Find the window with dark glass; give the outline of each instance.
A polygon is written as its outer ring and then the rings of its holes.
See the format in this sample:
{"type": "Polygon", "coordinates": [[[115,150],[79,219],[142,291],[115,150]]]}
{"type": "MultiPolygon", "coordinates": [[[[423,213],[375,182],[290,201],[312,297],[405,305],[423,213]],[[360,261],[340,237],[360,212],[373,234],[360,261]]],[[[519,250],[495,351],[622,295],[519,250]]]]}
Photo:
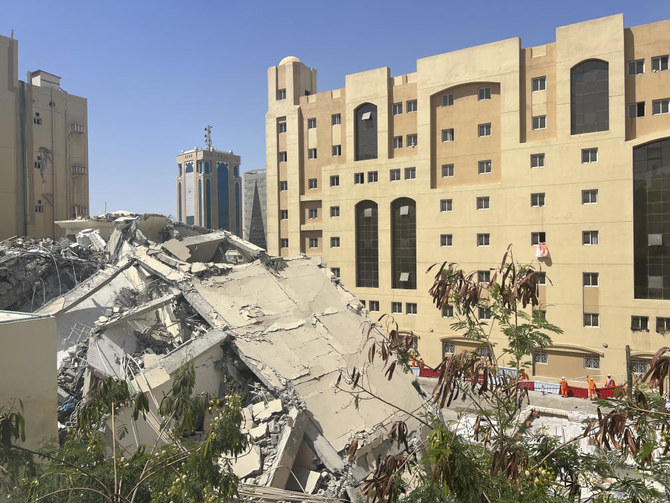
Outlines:
{"type": "Polygon", "coordinates": [[[355,112],[355,160],[377,159],[377,107],[370,103],[364,103],[357,108],[355,112]]]}
{"type": "Polygon", "coordinates": [[[576,66],[571,69],[571,134],[579,134],[609,130],[609,96],[608,63],[601,60],[588,60],[576,66]]]}
{"type": "Polygon", "coordinates": [[[331,124],[333,125],[337,125],[341,124],[341,114],[337,113],[338,114],[332,114],[331,119],[331,124]]]}
{"type": "Polygon", "coordinates": [[[375,288],[379,286],[378,246],[378,207],[376,203],[372,201],[366,200],[358,203],[355,208],[356,222],[356,283],[357,287],[373,287],[375,288]]]}
{"type": "Polygon", "coordinates": [[[415,201],[409,198],[399,198],[391,203],[391,249],[392,271],[392,288],[407,289],[416,289],[416,206],[415,201]]]}

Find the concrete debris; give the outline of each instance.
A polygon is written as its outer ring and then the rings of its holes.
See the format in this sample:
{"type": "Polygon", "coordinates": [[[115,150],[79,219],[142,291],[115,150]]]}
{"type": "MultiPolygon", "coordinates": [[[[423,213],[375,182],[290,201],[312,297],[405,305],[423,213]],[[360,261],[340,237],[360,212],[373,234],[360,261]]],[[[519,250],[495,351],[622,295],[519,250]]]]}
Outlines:
{"type": "MultiPolygon", "coordinates": [[[[96,380],[111,376],[126,381],[133,390],[148,394],[150,413],[134,422],[128,410],[115,419],[133,432],[116,441],[129,450],[155,441],[160,431],[159,403],[183,361],[193,361],[196,372],[196,392],[207,392],[222,398],[233,391],[242,397],[245,430],[253,443],[247,453],[230,462],[246,487],[262,488],[267,494],[302,493],[315,501],[327,497],[349,499],[357,483],[373,470],[377,455],[394,451],[386,436],[395,420],[406,420],[411,431],[418,432],[419,424],[378,400],[359,400],[334,386],[340,372],[366,365],[360,326],[369,319],[361,303],[317,260],[304,257],[289,260],[268,257],[265,251],[223,230],[214,231],[176,223],[163,216],[118,212],[88,219],[57,222],[64,237],[59,241],[15,238],[0,243],[0,308],[20,308],[53,315],[57,320],[59,358],[58,363],[59,419],[65,433],[96,380]],[[346,463],[346,448],[354,437],[360,445],[354,463],[346,463]]],[[[404,410],[417,410],[423,402],[409,375],[398,372],[390,383],[378,366],[370,366],[365,385],[373,393],[390,398],[404,410]]]]}

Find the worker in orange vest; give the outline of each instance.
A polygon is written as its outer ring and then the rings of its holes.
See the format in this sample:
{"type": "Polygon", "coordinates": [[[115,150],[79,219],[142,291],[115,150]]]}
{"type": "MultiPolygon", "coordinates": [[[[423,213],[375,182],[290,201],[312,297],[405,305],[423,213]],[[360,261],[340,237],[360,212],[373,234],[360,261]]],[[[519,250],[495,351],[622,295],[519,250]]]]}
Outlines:
{"type": "Polygon", "coordinates": [[[417,357],[417,355],[416,351],[412,350],[411,349],[410,356],[411,354],[411,359],[410,363],[411,367],[417,367],[418,365],[416,355],[417,357]]]}
{"type": "Polygon", "coordinates": [[[614,380],[609,373],[605,382],[605,386],[608,387],[615,387],[616,385],[614,380]]]}
{"type": "Polygon", "coordinates": [[[525,371],[525,370],[522,369],[519,375],[519,379],[522,380],[528,380],[528,376],[525,371]]]}
{"type": "Polygon", "coordinates": [[[562,397],[568,397],[568,383],[564,375],[559,382],[560,386],[560,392],[562,397]]]}
{"type": "Polygon", "coordinates": [[[591,398],[597,398],[597,391],[596,384],[593,378],[587,377],[588,389],[588,397],[591,398]]]}
{"type": "Polygon", "coordinates": [[[425,365],[424,362],[423,358],[421,357],[419,361],[419,365],[420,369],[423,369],[425,365]]]}

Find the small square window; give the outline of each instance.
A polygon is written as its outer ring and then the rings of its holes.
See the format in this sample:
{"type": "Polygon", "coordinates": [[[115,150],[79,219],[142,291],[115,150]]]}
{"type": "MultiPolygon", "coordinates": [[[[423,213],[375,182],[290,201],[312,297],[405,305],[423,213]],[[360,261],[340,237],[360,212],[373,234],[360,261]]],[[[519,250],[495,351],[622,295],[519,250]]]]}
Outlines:
{"type": "Polygon", "coordinates": [[[548,364],[548,355],[546,351],[534,351],[533,356],[533,360],[535,364],[539,364],[546,365],[548,364]]]}
{"type": "Polygon", "coordinates": [[[587,369],[600,369],[600,357],[598,356],[585,356],[584,359],[584,368],[587,369]]]}
{"type": "Polygon", "coordinates": [[[480,88],[478,91],[478,99],[479,101],[492,99],[491,98],[491,88],[489,87],[483,87],[485,88],[480,88]]]}
{"type": "Polygon", "coordinates": [[[636,359],[630,359],[631,370],[632,374],[646,374],[648,371],[648,362],[644,360],[636,359]]]}
{"type": "Polygon", "coordinates": [[[280,210],[280,220],[287,220],[288,218],[288,210],[280,210]]]}
{"type": "Polygon", "coordinates": [[[532,92],[543,91],[546,89],[546,76],[540,76],[542,77],[538,77],[532,78],[532,92]]]}
{"type": "Polygon", "coordinates": [[[477,236],[477,246],[479,247],[486,246],[490,246],[490,234],[488,233],[478,233],[477,236]]]}
{"type": "Polygon", "coordinates": [[[453,106],[454,104],[454,96],[453,92],[448,94],[442,95],[442,106],[444,107],[453,106]]]}
{"type": "Polygon", "coordinates": [[[413,147],[417,145],[417,134],[408,134],[406,138],[408,147],[413,147]]]}
{"type": "Polygon", "coordinates": [[[583,231],[582,234],[582,244],[585,245],[598,245],[599,238],[598,235],[598,231],[596,230],[592,230],[588,231],[583,231]]]}
{"type": "Polygon", "coordinates": [[[546,128],[546,115],[542,115],[538,116],[533,116],[532,119],[532,128],[533,130],[544,129],[546,128]]]}
{"type": "Polygon", "coordinates": [[[645,115],[645,102],[639,102],[633,103],[628,105],[628,114],[629,118],[634,118],[641,117],[645,115]]]}
{"type": "Polygon", "coordinates": [[[668,317],[657,317],[656,320],[656,332],[661,333],[665,333],[670,331],[670,318],[668,317]]]}
{"type": "Polygon", "coordinates": [[[408,100],[406,103],[406,109],[407,113],[414,112],[418,111],[417,110],[417,100],[408,100]]]}
{"type": "Polygon", "coordinates": [[[489,209],[490,205],[490,200],[489,196],[485,196],[481,197],[477,197],[476,200],[476,209],[479,210],[485,210],[489,209]]]}
{"type": "Polygon", "coordinates": [[[311,189],[316,189],[318,186],[318,182],[316,178],[312,178],[308,179],[308,188],[311,189]]]}
{"type": "Polygon", "coordinates": [[[668,70],[669,66],[669,55],[664,55],[662,56],[652,57],[652,71],[655,72],[661,71],[668,70]]]}
{"type": "Polygon", "coordinates": [[[545,155],[544,153],[540,153],[538,154],[531,154],[530,159],[530,167],[533,168],[544,168],[545,166],[545,155]]]}
{"type": "Polygon", "coordinates": [[[479,307],[478,308],[478,318],[481,320],[487,320],[491,319],[491,309],[487,307],[483,307],[481,306],[479,307]]]}
{"type": "Polygon", "coordinates": [[[378,172],[376,171],[371,171],[367,173],[368,184],[369,183],[377,183],[378,181],[378,172]]]}
{"type": "Polygon", "coordinates": [[[38,117],[35,117],[34,120],[34,124],[37,125],[41,125],[42,123],[42,119],[38,117]]]}
{"type": "Polygon", "coordinates": [[[658,100],[653,100],[652,105],[652,115],[666,114],[670,113],[670,99],[662,99],[658,100]]]}
{"type": "Polygon", "coordinates": [[[583,318],[583,323],[584,327],[598,327],[599,325],[599,314],[595,313],[584,313],[583,318]]]}
{"type": "Polygon", "coordinates": [[[318,248],[318,238],[309,238],[309,248],[318,248]]]}
{"type": "Polygon", "coordinates": [[[583,286],[586,287],[598,287],[599,285],[599,273],[595,272],[587,272],[583,273],[583,286]]]}
{"type": "Polygon", "coordinates": [[[393,137],[393,149],[397,149],[402,148],[403,144],[403,137],[401,136],[395,136],[397,137],[393,137]]]}
{"type": "Polygon", "coordinates": [[[638,59],[640,60],[630,61],[628,64],[628,75],[634,75],[643,74],[644,72],[644,59],[638,59]]]}
{"type": "Polygon", "coordinates": [[[375,300],[369,300],[368,304],[370,313],[371,312],[378,312],[379,310],[379,301],[375,300]]]}
{"type": "Polygon", "coordinates": [[[411,179],[415,179],[416,177],[416,167],[406,167],[404,170],[404,176],[406,180],[411,179]]]}
{"type": "Polygon", "coordinates": [[[317,157],[317,149],[315,148],[312,148],[308,149],[308,158],[311,159],[316,159],[317,157]]]}
{"type": "Polygon", "coordinates": [[[545,286],[546,284],[546,273],[544,272],[537,272],[537,285],[540,286],[545,286]]]}
{"type": "Polygon", "coordinates": [[[282,238],[280,242],[281,244],[280,243],[281,248],[288,248],[289,246],[289,242],[288,238],[282,238]]]}
{"type": "Polygon", "coordinates": [[[441,234],[440,237],[440,246],[443,247],[451,247],[453,243],[453,235],[451,234],[441,234]]]}
{"type": "Polygon", "coordinates": [[[317,219],[318,217],[318,209],[316,208],[310,208],[308,211],[308,218],[311,219],[317,219]]]}
{"type": "Polygon", "coordinates": [[[453,203],[452,199],[444,199],[440,200],[440,211],[443,212],[451,212],[453,207],[453,203]]]}
{"type": "Polygon", "coordinates": [[[332,114],[331,117],[331,124],[334,125],[340,125],[341,123],[341,114],[337,113],[338,114],[332,114]]]}
{"type": "Polygon", "coordinates": [[[598,189],[589,189],[585,190],[582,190],[582,204],[597,204],[598,200],[598,189]]]}
{"type": "Polygon", "coordinates": [[[478,161],[478,174],[490,174],[492,171],[492,167],[491,160],[486,160],[482,161],[478,161]]]}
{"type": "Polygon", "coordinates": [[[331,206],[330,209],[330,217],[339,217],[340,215],[340,207],[338,206],[331,206]]]}
{"type": "Polygon", "coordinates": [[[598,148],[589,148],[587,149],[582,149],[581,154],[582,163],[594,163],[598,162],[598,148]]]}
{"type": "Polygon", "coordinates": [[[444,305],[442,309],[441,316],[447,318],[453,318],[454,316],[454,309],[453,305],[444,305]]]}
{"type": "Polygon", "coordinates": [[[530,197],[531,201],[530,200],[531,207],[541,207],[545,206],[545,193],[531,193],[530,197]]]}
{"type": "Polygon", "coordinates": [[[331,237],[330,240],[330,244],[331,248],[339,248],[340,246],[340,237],[331,237]]]}
{"type": "Polygon", "coordinates": [[[454,168],[454,164],[443,164],[442,167],[442,176],[443,178],[448,177],[454,177],[455,170],[454,168]]]}
{"type": "Polygon", "coordinates": [[[442,344],[443,354],[446,355],[450,355],[455,354],[455,344],[451,342],[445,341],[443,341],[442,344]]]}
{"type": "Polygon", "coordinates": [[[286,181],[280,181],[279,188],[280,191],[287,191],[288,189],[288,182],[286,181]]]}
{"type": "Polygon", "coordinates": [[[286,99],[286,90],[285,88],[283,89],[278,89],[277,94],[277,100],[282,100],[286,99]]]}
{"type": "Polygon", "coordinates": [[[330,178],[330,186],[333,187],[339,186],[339,175],[331,175],[330,178]]]}
{"type": "Polygon", "coordinates": [[[341,271],[339,267],[333,267],[332,266],[331,271],[334,277],[339,278],[341,277],[341,271]]]}
{"type": "Polygon", "coordinates": [[[308,118],[307,123],[308,129],[312,129],[316,128],[317,121],[316,118],[308,118]]]}
{"type": "Polygon", "coordinates": [[[360,172],[362,173],[354,173],[354,184],[364,184],[365,182],[365,178],[364,173],[360,172]]]}
{"type": "Polygon", "coordinates": [[[538,243],[546,243],[546,233],[544,232],[532,232],[531,235],[531,245],[536,247],[538,243]]]}
{"type": "Polygon", "coordinates": [[[341,145],[333,145],[332,148],[332,155],[335,156],[341,156],[341,145]]]}
{"type": "Polygon", "coordinates": [[[478,136],[480,137],[484,137],[491,136],[491,123],[488,123],[484,124],[479,124],[478,127],[478,136]]]}
{"type": "Polygon", "coordinates": [[[393,115],[397,115],[402,114],[403,106],[402,102],[398,102],[400,103],[394,103],[392,107],[392,113],[393,115]]]}
{"type": "Polygon", "coordinates": [[[441,135],[442,133],[442,142],[453,142],[454,140],[454,131],[453,127],[448,129],[443,129],[441,135]]]}
{"type": "Polygon", "coordinates": [[[644,331],[649,332],[649,318],[646,316],[640,316],[633,315],[631,318],[631,331],[644,331]]]}
{"type": "Polygon", "coordinates": [[[279,154],[279,162],[287,162],[287,152],[285,151],[280,151],[279,154]]]}
{"type": "Polygon", "coordinates": [[[480,283],[489,283],[491,278],[490,275],[490,271],[488,270],[480,270],[478,271],[477,272],[477,281],[480,283]]]}
{"type": "Polygon", "coordinates": [[[401,172],[400,168],[395,168],[397,169],[391,169],[389,172],[389,178],[391,182],[401,180],[401,172]]]}
{"type": "Polygon", "coordinates": [[[401,314],[402,312],[402,303],[400,302],[392,302],[391,305],[391,313],[394,314],[401,314]]]}
{"type": "Polygon", "coordinates": [[[415,303],[406,303],[405,307],[406,309],[406,314],[409,315],[416,315],[417,313],[417,304],[415,303]]]}

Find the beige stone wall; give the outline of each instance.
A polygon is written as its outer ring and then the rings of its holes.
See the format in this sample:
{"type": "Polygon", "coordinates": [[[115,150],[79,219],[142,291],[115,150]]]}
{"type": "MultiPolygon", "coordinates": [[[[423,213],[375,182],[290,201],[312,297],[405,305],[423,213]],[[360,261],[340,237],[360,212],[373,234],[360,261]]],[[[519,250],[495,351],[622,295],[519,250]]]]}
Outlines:
{"type": "MultiPolygon", "coordinates": [[[[460,337],[449,328],[454,319],[442,318],[427,296],[433,277],[424,273],[431,264],[445,260],[457,262],[467,271],[495,267],[511,242],[516,260],[543,268],[551,281],[539,294],[548,318],[565,330],[554,342],[570,350],[555,351],[550,364],[535,366],[537,375],[555,379],[569,370],[571,378],[585,375],[583,355],[601,355],[600,373],[623,373],[625,345],[646,354],[665,344],[663,336],[654,332],[655,316],[668,316],[667,301],[633,299],[632,148],[646,142],[670,136],[670,115],[651,116],[651,100],[666,97],[670,71],[636,75],[634,91],[625,67],[630,58],[644,57],[650,70],[652,56],[666,54],[670,45],[670,21],[625,29],[621,14],[556,29],[556,42],[524,49],[516,38],[417,60],[417,72],[392,78],[387,67],[346,76],[346,87],[289,103],[275,100],[277,75],[287,75],[283,65],[269,68],[269,104],[267,117],[268,229],[270,253],[279,253],[280,238],[289,238],[290,246],[280,252],[290,256],[302,252],[322,255],[329,267],[339,267],[343,283],[365,301],[379,301],[380,313],[390,313],[392,302],[417,303],[418,315],[394,314],[401,327],[419,334],[419,349],[428,365],[440,362],[443,339],[460,337]],[[609,64],[609,131],[571,135],[570,69],[588,59],[602,59],[609,64]],[[397,197],[412,197],[417,206],[417,290],[391,289],[391,204],[397,197]],[[378,159],[354,161],[354,127],[346,127],[343,137],[344,163],[321,158],[320,150],[332,140],[331,126],[320,127],[332,113],[341,113],[343,124],[353,125],[355,108],[366,102],[378,106],[378,159]],[[366,199],[378,203],[379,288],[356,287],[355,205],[366,199]],[[538,263],[531,241],[532,232],[545,232],[551,258],[538,263]],[[628,102],[646,100],[648,115],[634,120],[636,128],[626,119],[628,102]],[[630,331],[630,315],[650,316],[651,331],[642,333],[630,331]],[[582,246],[582,231],[598,230],[599,245],[582,246]],[[598,189],[598,204],[582,205],[581,192],[588,189],[598,189]],[[598,163],[581,163],[581,149],[598,148],[598,163]],[[599,272],[599,287],[584,288],[583,272],[599,272]],[[583,327],[583,313],[600,313],[600,327],[583,327]],[[322,250],[303,249],[309,237],[321,232],[322,250]],[[304,210],[321,205],[320,222],[304,220],[304,210]],[[477,160],[492,160],[492,174],[478,175],[477,160]],[[442,178],[441,164],[454,162],[455,177],[442,178]],[[532,78],[546,76],[546,89],[532,92],[532,78]],[[531,207],[532,193],[545,193],[545,207],[531,207]],[[532,129],[532,116],[546,115],[546,128],[532,129]],[[441,130],[454,127],[455,142],[442,142],[441,130]],[[491,137],[478,137],[477,125],[491,123],[491,137]],[[532,154],[544,154],[545,167],[531,168],[532,154]],[[286,117],[288,133],[276,135],[277,118],[286,117]],[[416,131],[419,143],[412,149],[406,148],[405,137],[416,131]],[[490,246],[477,246],[477,233],[489,233],[490,246]],[[442,107],[442,94],[454,92],[454,106],[442,107]],[[477,210],[477,197],[489,197],[490,209],[477,210]],[[440,234],[452,234],[453,246],[440,247],[440,234]],[[491,100],[478,100],[478,89],[491,87],[491,100]],[[289,209],[289,220],[277,224],[278,208],[289,209]],[[306,149],[316,143],[320,157],[309,161],[306,149]],[[319,190],[306,190],[308,178],[319,177],[319,190]],[[452,212],[440,212],[441,199],[452,199],[452,212]],[[403,149],[392,149],[392,138],[403,134],[403,149]],[[317,132],[306,131],[309,117],[317,117],[317,132]],[[404,168],[416,167],[416,179],[404,179],[404,168]],[[417,99],[417,112],[406,113],[406,101],[417,99]],[[389,171],[401,169],[401,181],[389,181],[389,171]],[[288,163],[277,163],[277,151],[287,151],[288,163]],[[277,191],[279,179],[290,182],[286,193],[277,191]],[[378,183],[367,183],[367,173],[378,171],[378,183]],[[354,184],[354,173],[365,173],[365,184],[354,184]],[[393,103],[403,103],[403,114],[393,116],[393,103]],[[340,248],[330,248],[330,237],[340,237],[340,248]],[[339,186],[329,187],[329,178],[339,174],[339,186]],[[339,217],[330,217],[331,206],[339,206],[339,217]]],[[[500,356],[503,340],[494,332],[495,351],[500,356]]],[[[310,70],[301,63],[291,62],[305,72],[310,70]]]]}

